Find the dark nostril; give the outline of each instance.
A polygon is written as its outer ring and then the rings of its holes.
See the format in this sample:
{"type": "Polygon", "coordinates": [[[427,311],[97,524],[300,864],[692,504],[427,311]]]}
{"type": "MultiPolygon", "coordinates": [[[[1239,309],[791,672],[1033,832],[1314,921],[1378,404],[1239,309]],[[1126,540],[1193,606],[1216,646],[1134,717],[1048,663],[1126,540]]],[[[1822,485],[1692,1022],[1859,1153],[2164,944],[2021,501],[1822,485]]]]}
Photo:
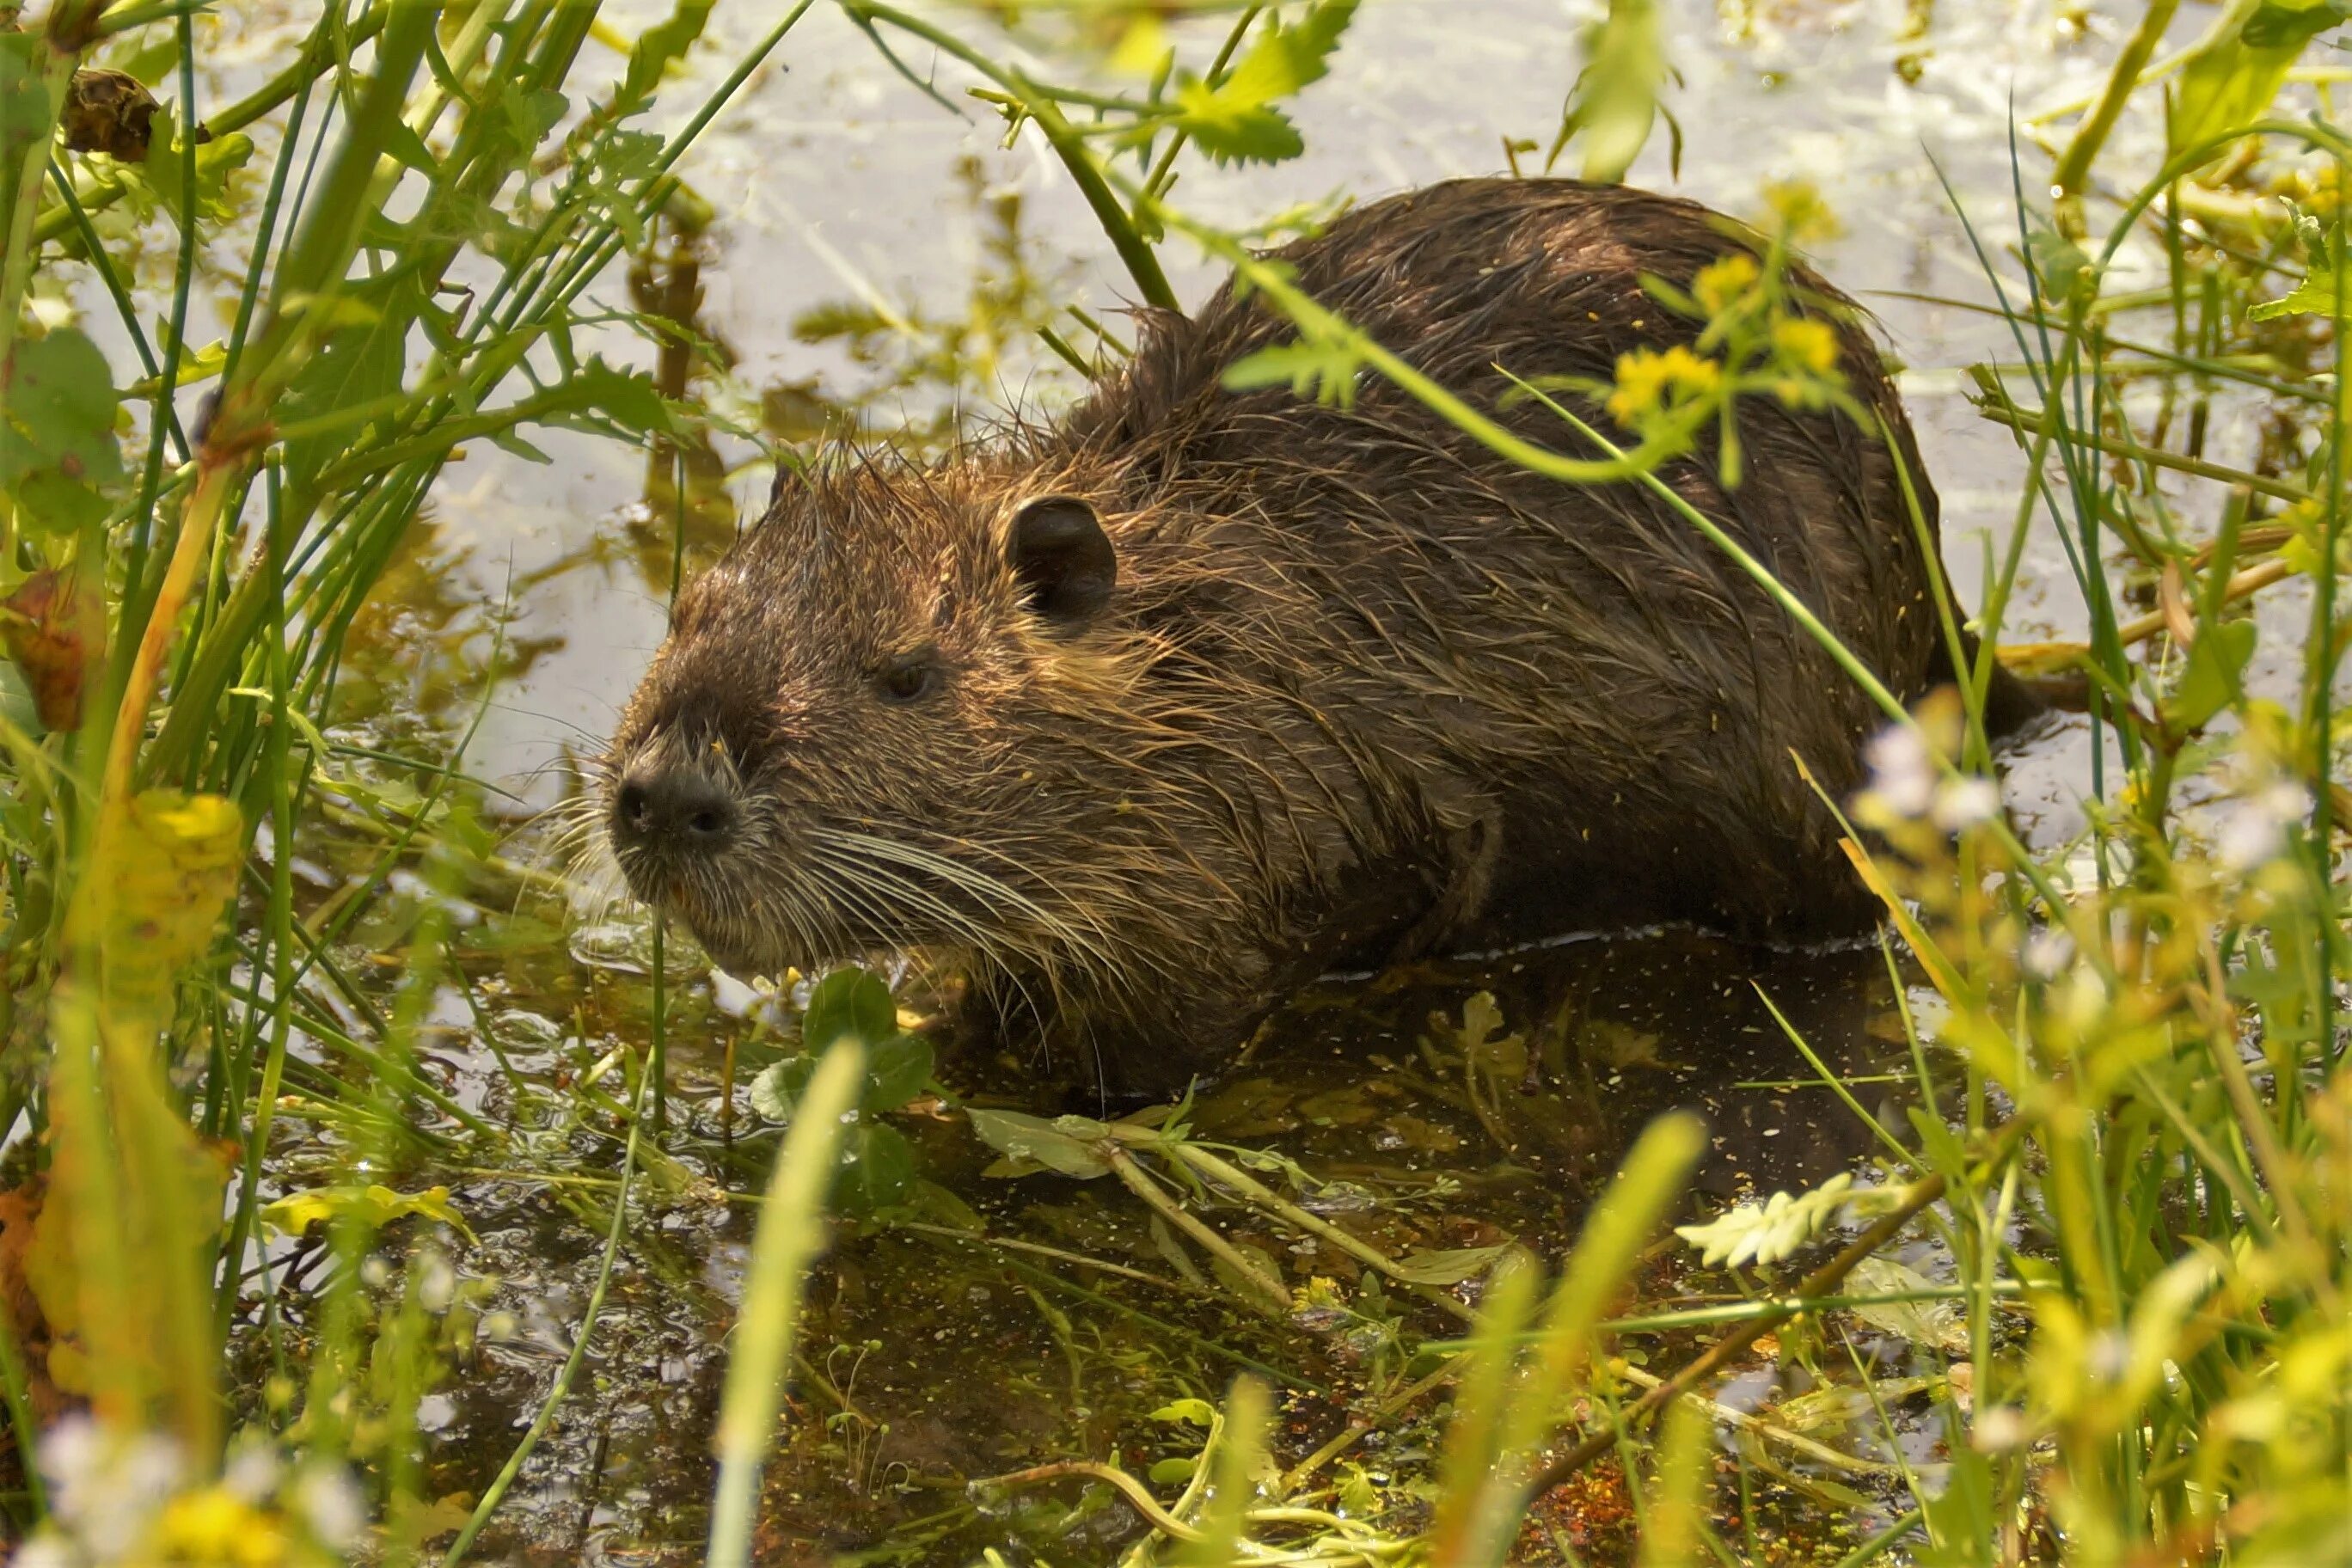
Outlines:
{"type": "Polygon", "coordinates": [[[692,773],[652,773],[625,781],[614,796],[615,827],[627,837],[655,847],[667,842],[705,851],[719,847],[735,824],[737,814],[732,799],[718,783],[692,773]]]}

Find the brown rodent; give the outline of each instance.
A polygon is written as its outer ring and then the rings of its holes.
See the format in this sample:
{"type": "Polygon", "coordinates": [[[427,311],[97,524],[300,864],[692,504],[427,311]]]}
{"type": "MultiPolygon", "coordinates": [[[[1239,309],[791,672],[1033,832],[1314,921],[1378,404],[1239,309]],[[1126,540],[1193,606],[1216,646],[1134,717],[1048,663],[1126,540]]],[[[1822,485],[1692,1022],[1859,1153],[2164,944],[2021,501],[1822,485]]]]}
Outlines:
{"type": "MultiPolygon", "coordinates": [[[[1151,315],[1137,353],[1056,429],[1011,433],[933,466],[843,453],[780,483],[770,514],[679,597],[672,629],[613,741],[604,795],[618,859],[635,891],[686,921],[721,966],[750,972],[911,947],[961,954],[986,1001],[1088,1054],[1112,1089],[1160,1090],[1237,1047],[1292,986],[1329,966],[1518,942],[1590,926],[1681,920],[1764,937],[1866,929],[1875,909],[1838,850],[1839,828],[1790,758],[1801,754],[1832,797],[1856,786],[1860,743],[1881,716],[1822,651],[1684,518],[1638,483],[1567,486],[1497,458],[1387,382],[1366,376],[1348,408],[1222,384],[1225,367],[1293,330],[1228,286],[1191,319],[1151,315]]],[[[1308,293],[1529,439],[1577,451],[1559,416],[1507,393],[1507,376],[1608,378],[1622,350],[1691,343],[1698,328],[1643,293],[1644,272],[1685,288],[1710,260],[1756,244],[1691,202],[1559,180],[1463,180],[1364,205],[1279,253],[1308,293]]],[[[1906,465],[1932,531],[1936,507],[1889,376],[1853,306],[1801,267],[1790,281],[1835,327],[1847,385],[1895,433],[1895,454],[1844,415],[1740,399],[1746,479],[1727,492],[1709,448],[1664,470],[1675,490],[1724,524],[1906,700],[1949,676],[1928,573],[1894,466],[1906,465]]]]}

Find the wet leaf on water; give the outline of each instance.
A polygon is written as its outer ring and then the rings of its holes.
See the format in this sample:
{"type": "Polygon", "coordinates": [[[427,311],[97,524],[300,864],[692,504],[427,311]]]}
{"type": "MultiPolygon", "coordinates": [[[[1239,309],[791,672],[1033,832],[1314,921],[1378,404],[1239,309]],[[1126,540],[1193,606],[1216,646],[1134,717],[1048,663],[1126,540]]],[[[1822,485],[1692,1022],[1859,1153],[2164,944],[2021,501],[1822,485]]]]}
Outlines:
{"type": "Polygon", "coordinates": [[[1861,1389],[1841,1385],[1829,1385],[1782,1400],[1770,1407],[1770,1419],[1774,1425],[1802,1435],[1834,1429],[1874,1413],[1870,1394],[1861,1389]]]}
{"type": "Polygon", "coordinates": [[[1294,1107],[1297,1089],[1262,1074],[1229,1081],[1200,1104],[1198,1120],[1202,1128],[1221,1138],[1240,1140],[1267,1137],[1296,1130],[1301,1121],[1294,1107]]]}
{"type": "Polygon", "coordinates": [[[1942,1120],[1918,1106],[1906,1108],[1906,1118],[1919,1136],[1922,1149],[1932,1169],[1948,1172],[1962,1170],[1966,1164],[1966,1151],[1959,1139],[1942,1120]]]}
{"type": "Polygon", "coordinates": [[[41,726],[51,732],[78,728],[82,713],[86,673],[102,652],[105,609],[98,595],[79,592],[77,575],[47,570],[34,574],[0,605],[0,637],[25,680],[41,726]]]}
{"type": "Polygon", "coordinates": [[[1661,1036],[1654,1031],[1642,1031],[1617,1021],[1603,1019],[1586,1020],[1578,1030],[1578,1044],[1583,1054],[1595,1062],[1612,1068],[1664,1067],[1657,1052],[1661,1036]]]}
{"type": "Polygon", "coordinates": [[[1149,1217],[1148,1231],[1154,1247],[1163,1260],[1187,1283],[1204,1289],[1209,1288],[1209,1281],[1164,1221],[1156,1214],[1149,1217]]]}
{"type": "Polygon", "coordinates": [[[131,72],[98,67],[83,67],[72,74],[60,118],[60,128],[68,150],[79,153],[101,153],[126,162],[142,162],[147,155],[152,132],[151,123],[159,105],[151,92],[131,72]]]}
{"type": "Polygon", "coordinates": [[[840,1208],[852,1215],[868,1215],[900,1203],[913,1187],[915,1158],[912,1148],[897,1129],[867,1120],[844,1130],[834,1199],[840,1208]]]}
{"type": "Polygon", "coordinates": [[[753,1078],[749,1093],[754,1110],[765,1120],[778,1123],[789,1123],[798,1101],[814,1070],[816,1058],[807,1055],[796,1055],[774,1063],[753,1078]]]}
{"type": "Polygon", "coordinates": [[[821,979],[812,990],[802,1021],[802,1043],[807,1051],[819,1053],[838,1040],[848,1037],[872,1047],[898,1034],[897,1014],[887,985],[870,971],[853,966],[836,969],[821,979]]]}
{"type": "Polygon", "coordinates": [[[1019,1112],[975,1108],[967,1111],[976,1135],[1006,1158],[984,1173],[1005,1175],[1025,1174],[1041,1169],[1080,1179],[1091,1179],[1108,1173],[1111,1167],[1093,1145],[1108,1134],[1102,1123],[1083,1118],[1063,1117],[1053,1121],[1019,1112]]]}
{"type": "Polygon", "coordinates": [[[1461,1137],[1449,1128],[1412,1113],[1399,1113],[1387,1118],[1381,1123],[1385,1142],[1392,1140],[1392,1146],[1427,1154],[1448,1154],[1459,1150],[1464,1142],[1461,1137]]]}
{"type": "Polygon", "coordinates": [[[450,1200],[449,1188],[438,1185],[407,1195],[382,1184],[328,1186],[289,1194],[262,1206],[261,1221],[283,1236],[299,1239],[314,1224],[352,1219],[372,1233],[400,1218],[417,1215],[448,1226],[473,1239],[473,1233],[450,1200]]]}
{"type": "MultiPolygon", "coordinates": [[[[1853,1306],[1851,1311],[1875,1329],[1916,1344],[1957,1352],[1969,1348],[1969,1335],[1961,1302],[1951,1300],[1925,1300],[1853,1306]]],[[[1850,1274],[1846,1289],[1849,1295],[1897,1295],[1935,1290],[1937,1283],[1900,1263],[1882,1257],[1864,1258],[1850,1274]]]]}
{"type": "Polygon", "coordinates": [[[866,1111],[882,1111],[898,1109],[919,1094],[929,1080],[933,1066],[933,1051],[929,1041],[919,1036],[902,1033],[875,1045],[868,1058],[866,1086],[859,1104],[866,1111]]]}
{"type": "Polygon", "coordinates": [[[62,327],[38,338],[21,338],[13,345],[0,420],[0,487],[13,493],[24,520],[47,531],[66,531],[104,516],[107,505],[97,488],[121,479],[124,470],[114,427],[117,396],[106,358],[92,341],[78,330],[62,327]]]}
{"type": "Polygon", "coordinates": [[[1397,1261],[1397,1272],[1412,1282],[1433,1286],[1446,1286],[1460,1283],[1483,1274],[1514,1250],[1516,1243],[1507,1243],[1468,1248],[1420,1252],[1397,1261]]]}
{"type": "Polygon", "coordinates": [[[1368,1124],[1379,1118],[1382,1108],[1369,1100],[1362,1086],[1352,1085],[1326,1090],[1307,1097],[1297,1102],[1297,1113],[1309,1124],[1327,1127],[1351,1127],[1368,1124]]]}
{"type": "Polygon", "coordinates": [[[933,1223],[975,1235],[982,1234],[988,1229],[983,1216],[960,1195],[939,1183],[919,1179],[910,1193],[908,1200],[916,1211],[933,1223]]]}
{"type": "MultiPolygon", "coordinates": [[[[1223,1257],[1213,1255],[1208,1259],[1211,1270],[1220,1283],[1237,1297],[1254,1302],[1259,1300],[1262,1288],[1258,1280],[1250,1279],[1223,1257]]],[[[1284,1272],[1275,1258],[1262,1247],[1247,1242],[1234,1241],[1234,1250],[1265,1280],[1280,1281],[1284,1272]]]]}
{"type": "Polygon", "coordinates": [[[1150,1418],[1158,1421],[1184,1424],[1206,1429],[1213,1424],[1215,1417],[1214,1408],[1207,1402],[1197,1398],[1185,1398],[1174,1401],[1151,1411],[1150,1418]]]}

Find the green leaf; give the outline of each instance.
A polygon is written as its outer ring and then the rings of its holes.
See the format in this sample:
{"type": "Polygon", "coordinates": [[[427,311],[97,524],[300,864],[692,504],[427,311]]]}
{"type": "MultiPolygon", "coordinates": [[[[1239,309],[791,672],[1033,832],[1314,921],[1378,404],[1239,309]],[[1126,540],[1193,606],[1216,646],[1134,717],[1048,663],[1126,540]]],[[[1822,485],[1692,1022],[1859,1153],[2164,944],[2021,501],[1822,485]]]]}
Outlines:
{"type": "MultiPolygon", "coordinates": [[[[195,207],[200,217],[216,223],[229,221],[238,216],[228,188],[232,177],[250,162],[257,148],[251,137],[237,132],[200,142],[195,151],[195,207]]],[[[135,177],[144,182],[161,205],[179,220],[184,189],[184,151],[179,142],[180,129],[169,107],[154,114],[145,159],[135,167],[135,177]]]]}
{"type": "Polygon", "coordinates": [[[844,1036],[854,1037],[870,1047],[898,1034],[896,1009],[886,984],[873,973],[853,965],[830,972],[813,989],[802,1020],[802,1044],[808,1052],[818,1053],[844,1036]]]}
{"type": "Polygon", "coordinates": [[[2293,290],[2282,298],[2255,304],[2248,312],[2249,320],[2259,322],[2297,314],[2335,315],[2340,301],[2352,302],[2352,279],[2339,280],[2337,268],[2315,261],[2293,290]]]}
{"type": "Polygon", "coordinates": [[[1481,1247],[1429,1251],[1413,1254],[1399,1261],[1396,1271],[1403,1278],[1416,1283],[1439,1287],[1456,1284],[1481,1275],[1515,1249],[1515,1244],[1507,1242],[1481,1247]]]}
{"type": "Polygon", "coordinates": [[[284,1236],[299,1238],[319,1221],[354,1220],[371,1232],[404,1216],[419,1215],[453,1227],[473,1240],[473,1234],[452,1203],[446,1186],[437,1186],[405,1195],[382,1184],[329,1186],[289,1194],[264,1205],[259,1214],[263,1222],[284,1236]]]}
{"type": "Polygon", "coordinates": [[[2175,154],[2253,123],[2266,113],[2307,41],[2352,16],[2352,0],[2237,0],[2195,47],[2179,71],[2168,128],[2168,151],[2175,154]]]}
{"type": "MultiPolygon", "coordinates": [[[[339,323],[293,378],[276,412],[280,426],[303,423],[357,409],[401,392],[406,369],[408,336],[425,303],[414,276],[404,273],[362,286],[336,304],[339,323]]],[[[285,468],[289,486],[298,493],[310,491],[322,472],[356,446],[379,417],[355,417],[286,442],[285,468]]]]}
{"type": "Polygon", "coordinates": [[[668,18],[644,30],[632,48],[624,81],[614,103],[614,118],[624,118],[646,109],[666,69],[683,56],[702,33],[717,0],[682,0],[668,18]]]}
{"type": "MultiPolygon", "coordinates": [[[[1271,105],[1328,74],[1329,59],[1356,11],[1356,0],[1323,0],[1289,28],[1270,20],[1229,75],[1215,86],[1189,74],[1176,83],[1174,124],[1216,162],[1279,162],[1303,152],[1303,141],[1288,118],[1271,105]]],[[[1168,123],[1154,119],[1122,138],[1122,145],[1141,145],[1168,123]]]]}
{"type": "Polygon", "coordinates": [[[2242,675],[2256,644],[2256,626],[2250,618],[2215,623],[2205,626],[2192,644],[2179,684],[2161,706],[2168,726],[2179,734],[2198,730],[2225,708],[2242,689],[2242,675]]]}
{"type": "Polygon", "coordinates": [[[2042,295],[2057,303],[2084,303],[2097,295],[2097,268],[2084,251],[2047,220],[2037,216],[2030,219],[2025,248],[2042,295]]]}
{"type": "Polygon", "coordinates": [[[1189,1482],[1199,1468],[1199,1458],[1195,1456],[1163,1458],[1150,1466],[1147,1475],[1154,1484],[1163,1486],[1180,1486],[1189,1482]]]}
{"type": "MultiPolygon", "coordinates": [[[[1969,1329],[1959,1302],[1949,1299],[1857,1305],[1850,1310],[1873,1327],[1918,1345],[1964,1352],[1969,1346],[1969,1329]]],[[[1847,1295],[1900,1295],[1934,1289],[1936,1283],[1897,1261],[1875,1257],[1864,1259],[1848,1278],[1847,1295]]]]}
{"type": "Polygon", "coordinates": [[[914,1184],[914,1153],[905,1138],[895,1128],[869,1121],[861,1121],[844,1130],[833,1201],[845,1212],[860,1216],[869,1215],[902,1202],[914,1184]]]}
{"type": "Polygon", "coordinates": [[[1021,1174],[1043,1169],[1080,1179],[1091,1179],[1108,1173],[1111,1167],[1092,1144],[1107,1134],[1108,1130],[1084,1118],[1066,1117],[1052,1121],[1018,1112],[971,1108],[967,1113],[977,1136],[1006,1157],[1003,1167],[991,1167],[991,1174],[1021,1174]],[[1093,1140],[1074,1133],[1073,1124],[1080,1131],[1090,1126],[1096,1131],[1093,1140]]]}
{"type": "Polygon", "coordinates": [[[1150,1412],[1150,1418],[1157,1421],[1184,1424],[1206,1429],[1215,1424],[1214,1407],[1204,1400],[1197,1398],[1181,1398],[1150,1412]]]}
{"type": "Polygon", "coordinates": [[[1313,395],[1319,404],[1345,408],[1352,405],[1356,384],[1363,365],[1362,356],[1346,342],[1313,342],[1302,340],[1262,349],[1232,363],[1223,373],[1223,384],[1230,390],[1245,391],[1286,384],[1297,396],[1313,395]]]}
{"type": "Polygon", "coordinates": [[[593,356],[562,383],[563,402],[541,415],[541,423],[610,434],[597,426],[568,416],[571,409],[593,411],[628,434],[641,437],[655,432],[674,432],[676,422],[647,372],[620,370],[593,356]]]}
{"type": "Polygon", "coordinates": [[[16,499],[22,517],[37,530],[51,533],[67,533],[103,521],[110,510],[105,499],[90,487],[53,470],[41,470],[28,476],[16,487],[16,499]]]}
{"type": "Polygon", "coordinates": [[[105,510],[93,487],[120,479],[124,470],[114,423],[117,396],[105,356],[88,337],[74,328],[59,328],[40,338],[18,338],[13,347],[5,394],[0,402],[0,488],[13,493],[36,524],[56,530],[73,527],[105,510]]]}
{"type": "Polygon", "coordinates": [[[37,29],[0,32],[0,167],[5,170],[12,186],[29,155],[48,145],[63,104],[63,83],[47,78],[40,64],[47,53],[44,35],[37,29]]]}
{"type": "Polygon", "coordinates": [[[750,1088],[751,1100],[756,1112],[771,1122],[790,1123],[799,1100],[815,1069],[817,1058],[800,1054],[774,1063],[755,1077],[750,1088]]]}
{"type": "Polygon", "coordinates": [[[1611,0],[1606,17],[1586,30],[1580,45],[1585,62],[1571,89],[1544,168],[1548,173],[1571,139],[1583,135],[1583,179],[1612,184],[1621,181],[1646,142],[1658,115],[1659,93],[1669,73],[1660,40],[1655,0],[1611,0]]]}
{"type": "Polygon", "coordinates": [[[525,439],[511,426],[492,432],[488,437],[493,445],[513,456],[534,464],[551,465],[553,459],[544,451],[525,439]]]}
{"type": "Polygon", "coordinates": [[[860,1101],[862,1110],[874,1112],[896,1110],[919,1095],[929,1079],[933,1066],[933,1050],[929,1039],[904,1031],[874,1046],[867,1058],[866,1086],[860,1101]]]}

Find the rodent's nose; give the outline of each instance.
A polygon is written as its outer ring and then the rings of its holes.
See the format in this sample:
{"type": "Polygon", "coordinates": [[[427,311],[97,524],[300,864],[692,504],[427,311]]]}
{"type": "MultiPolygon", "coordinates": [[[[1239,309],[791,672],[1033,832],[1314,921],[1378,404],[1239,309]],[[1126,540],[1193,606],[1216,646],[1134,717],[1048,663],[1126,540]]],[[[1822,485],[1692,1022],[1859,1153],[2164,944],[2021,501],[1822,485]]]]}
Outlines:
{"type": "Polygon", "coordinates": [[[654,772],[634,773],[624,779],[614,799],[614,831],[625,843],[692,854],[715,852],[728,842],[738,818],[738,808],[730,795],[715,781],[694,772],[654,772]]]}

